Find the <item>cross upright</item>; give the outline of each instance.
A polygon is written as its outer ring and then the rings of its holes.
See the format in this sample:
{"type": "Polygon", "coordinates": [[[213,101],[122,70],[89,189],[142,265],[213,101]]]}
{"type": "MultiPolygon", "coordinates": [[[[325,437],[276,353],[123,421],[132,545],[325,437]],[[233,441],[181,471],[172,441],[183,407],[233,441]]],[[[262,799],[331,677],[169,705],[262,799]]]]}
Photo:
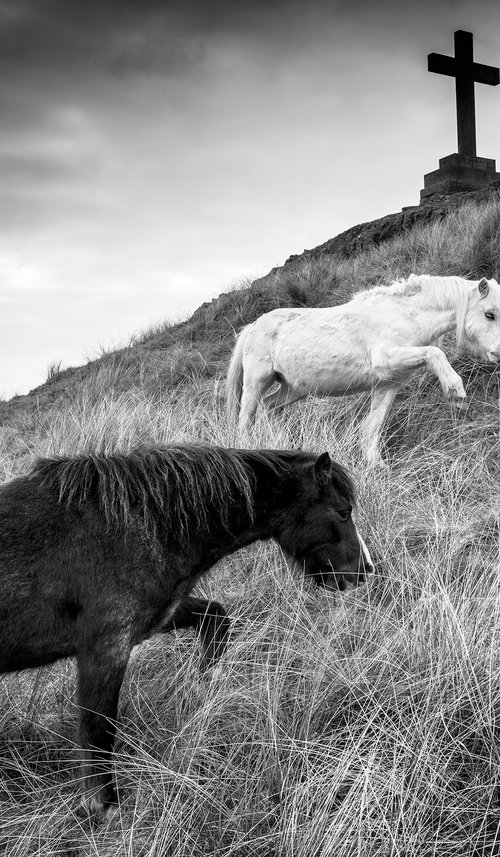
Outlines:
{"type": "Polygon", "coordinates": [[[428,54],[428,71],[455,77],[456,83],[457,124],[458,136],[458,154],[475,157],[476,151],[475,106],[474,89],[474,82],[496,86],[500,83],[499,69],[474,62],[473,57],[473,34],[466,31],[459,30],[454,33],[455,58],[434,53],[428,54]]]}

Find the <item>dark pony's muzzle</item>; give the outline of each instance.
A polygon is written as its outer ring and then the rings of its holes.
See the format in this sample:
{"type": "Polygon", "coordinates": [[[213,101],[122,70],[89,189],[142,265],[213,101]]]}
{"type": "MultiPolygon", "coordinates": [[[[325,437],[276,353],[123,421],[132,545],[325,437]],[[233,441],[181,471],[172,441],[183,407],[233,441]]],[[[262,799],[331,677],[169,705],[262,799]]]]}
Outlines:
{"type": "Polygon", "coordinates": [[[367,576],[373,573],[374,569],[369,552],[363,540],[358,533],[359,545],[359,553],[349,560],[344,559],[337,562],[333,559],[330,546],[326,546],[315,552],[315,556],[306,561],[305,573],[312,576],[318,586],[331,591],[343,591],[348,588],[356,587],[366,582],[367,576]]]}
{"type": "Polygon", "coordinates": [[[335,568],[329,563],[313,565],[307,570],[307,573],[312,576],[316,584],[321,587],[330,591],[343,591],[349,587],[357,587],[366,581],[366,574],[373,571],[372,566],[366,567],[361,563],[358,571],[353,571],[351,566],[335,568]]]}

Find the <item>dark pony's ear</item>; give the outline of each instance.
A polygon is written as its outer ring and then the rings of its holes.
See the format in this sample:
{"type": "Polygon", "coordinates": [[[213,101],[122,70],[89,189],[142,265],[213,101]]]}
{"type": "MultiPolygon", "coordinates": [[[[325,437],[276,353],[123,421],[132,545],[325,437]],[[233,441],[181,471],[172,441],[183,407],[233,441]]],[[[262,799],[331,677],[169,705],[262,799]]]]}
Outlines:
{"type": "Polygon", "coordinates": [[[478,286],[478,288],[480,295],[482,298],[486,297],[489,292],[489,284],[486,278],[484,277],[479,281],[478,286]]]}
{"type": "Polygon", "coordinates": [[[333,470],[332,461],[328,452],[320,454],[314,463],[314,473],[316,478],[320,484],[326,484],[331,482],[333,470]]]}

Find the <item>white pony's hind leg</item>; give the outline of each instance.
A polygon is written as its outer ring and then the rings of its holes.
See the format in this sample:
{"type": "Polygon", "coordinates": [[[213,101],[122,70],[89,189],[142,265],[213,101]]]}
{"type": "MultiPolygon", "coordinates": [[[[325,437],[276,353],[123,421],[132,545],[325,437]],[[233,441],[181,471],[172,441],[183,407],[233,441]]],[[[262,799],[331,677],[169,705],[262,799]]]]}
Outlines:
{"type": "Polygon", "coordinates": [[[380,455],[380,437],[383,426],[398,389],[399,385],[394,383],[394,385],[375,388],[372,392],[370,408],[369,413],[363,422],[361,431],[362,443],[362,448],[367,460],[370,465],[387,466],[380,455]]]}
{"type": "Polygon", "coordinates": [[[258,366],[249,366],[245,369],[238,427],[240,436],[244,434],[255,416],[259,401],[275,379],[275,375],[271,364],[265,366],[260,361],[258,366]]]}
{"type": "Polygon", "coordinates": [[[279,389],[265,397],[264,403],[271,412],[276,413],[280,411],[286,406],[307,396],[307,391],[302,391],[299,389],[291,387],[286,381],[282,380],[279,389]]]}

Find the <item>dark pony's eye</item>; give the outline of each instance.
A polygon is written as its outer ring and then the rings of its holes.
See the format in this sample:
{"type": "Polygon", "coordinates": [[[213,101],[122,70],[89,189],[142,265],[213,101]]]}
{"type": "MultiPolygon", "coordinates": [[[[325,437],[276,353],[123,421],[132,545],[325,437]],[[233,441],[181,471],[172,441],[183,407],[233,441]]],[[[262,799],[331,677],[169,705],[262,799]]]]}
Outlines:
{"type": "Polygon", "coordinates": [[[489,320],[495,320],[495,314],[492,312],[488,312],[485,312],[485,317],[489,320]]]}
{"type": "Polygon", "coordinates": [[[352,508],[350,507],[346,507],[346,508],[338,510],[337,509],[337,513],[341,521],[347,521],[351,518],[352,508]]]}

